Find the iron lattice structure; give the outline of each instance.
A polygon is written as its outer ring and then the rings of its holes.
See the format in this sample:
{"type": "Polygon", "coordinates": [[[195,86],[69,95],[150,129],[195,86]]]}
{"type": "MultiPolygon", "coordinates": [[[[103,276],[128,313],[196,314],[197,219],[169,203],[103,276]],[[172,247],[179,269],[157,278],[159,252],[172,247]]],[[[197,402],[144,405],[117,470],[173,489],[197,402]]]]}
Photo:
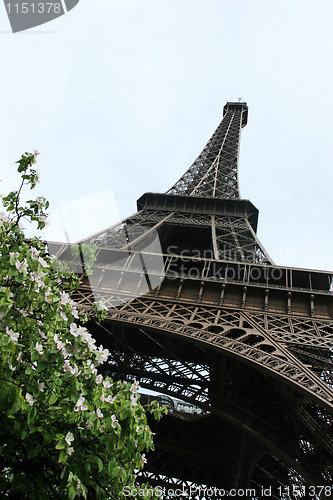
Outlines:
{"type": "MultiPolygon", "coordinates": [[[[293,493],[310,498],[309,490],[303,494],[303,486],[332,486],[333,438],[331,429],[333,402],[332,340],[333,327],[332,273],[276,266],[256,237],[258,212],[251,202],[240,198],[237,174],[240,132],[247,122],[248,108],[244,102],[226,103],[222,121],[196,161],[166,194],[146,193],[138,201],[138,212],[128,218],[85,241],[98,245],[92,278],[86,279],[75,297],[82,307],[89,308],[96,299],[103,299],[110,310],[102,326],[91,321],[91,332],[114,354],[105,370],[115,378],[138,379],[142,387],[169,396],[191,409],[187,412],[173,411],[157,425],[156,450],[150,457],[147,470],[143,475],[152,485],[175,486],[185,489],[197,484],[226,489],[254,488],[252,498],[261,498],[261,488],[271,488],[271,498],[294,498],[293,493]]],[[[73,260],[67,245],[53,244],[49,248],[62,259],[73,260]]],[[[325,493],[317,489],[318,497],[325,498],[325,493]]],[[[209,497],[220,498],[216,491],[209,497]]]]}

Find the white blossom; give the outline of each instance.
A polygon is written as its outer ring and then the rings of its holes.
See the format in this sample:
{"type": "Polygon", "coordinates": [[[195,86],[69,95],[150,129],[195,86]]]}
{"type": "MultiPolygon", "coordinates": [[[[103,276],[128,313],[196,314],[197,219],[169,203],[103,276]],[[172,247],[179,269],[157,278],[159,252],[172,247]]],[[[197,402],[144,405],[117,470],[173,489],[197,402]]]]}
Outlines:
{"type": "Polygon", "coordinates": [[[70,301],[71,300],[68,293],[64,292],[63,291],[60,295],[61,300],[61,304],[64,305],[68,304],[70,301]]]}
{"type": "Polygon", "coordinates": [[[50,289],[48,288],[45,293],[45,299],[44,299],[46,303],[51,304],[52,304],[52,299],[47,298],[52,294],[52,293],[50,289]]]}
{"type": "Polygon", "coordinates": [[[98,417],[98,418],[102,419],[103,418],[103,414],[100,409],[99,406],[96,411],[96,413],[98,417]]]}
{"type": "Polygon", "coordinates": [[[19,333],[15,332],[7,327],[6,328],[6,332],[10,337],[14,344],[17,345],[18,341],[18,339],[20,335],[19,333]]]}
{"type": "Polygon", "coordinates": [[[35,346],[35,348],[40,355],[44,354],[43,353],[43,346],[37,342],[35,346]]]}
{"type": "Polygon", "coordinates": [[[115,428],[117,427],[118,421],[115,415],[112,415],[111,418],[111,424],[112,428],[116,429],[115,428]]]}
{"type": "Polygon", "coordinates": [[[48,263],[41,257],[39,257],[38,260],[39,262],[42,266],[43,267],[45,268],[48,267],[48,263]]]}
{"type": "Polygon", "coordinates": [[[73,447],[69,447],[67,450],[67,454],[70,455],[74,452],[74,448],[73,447]]]}
{"type": "Polygon", "coordinates": [[[42,339],[46,340],[47,338],[46,334],[42,331],[39,329],[38,328],[38,332],[42,339]]]}
{"type": "Polygon", "coordinates": [[[70,446],[71,444],[74,440],[75,439],[73,433],[71,432],[67,432],[66,437],[65,435],[65,440],[68,445],[70,446]]]}
{"type": "Polygon", "coordinates": [[[96,384],[98,384],[102,383],[103,379],[103,376],[99,374],[100,375],[97,375],[95,380],[96,384]]]}
{"type": "Polygon", "coordinates": [[[26,260],[24,257],[23,261],[17,261],[15,262],[15,266],[18,271],[22,273],[26,273],[27,271],[28,265],[26,260]]]}
{"type": "Polygon", "coordinates": [[[65,359],[63,367],[63,371],[66,373],[67,372],[71,373],[74,376],[78,376],[81,372],[78,368],[76,364],[75,363],[73,367],[68,359],[65,359]]]}
{"type": "Polygon", "coordinates": [[[88,348],[89,346],[90,351],[96,350],[95,341],[96,343],[96,341],[86,329],[83,329],[86,331],[82,334],[82,338],[88,343],[88,348]]]}
{"type": "Polygon", "coordinates": [[[130,392],[132,392],[132,394],[136,394],[138,392],[139,388],[139,383],[137,381],[133,381],[135,382],[131,385],[130,392]]]}
{"type": "Polygon", "coordinates": [[[63,369],[64,372],[67,373],[65,372],[70,372],[71,374],[72,368],[69,360],[66,359],[64,362],[63,369]]]}
{"type": "Polygon", "coordinates": [[[110,395],[109,394],[105,400],[107,402],[111,404],[113,404],[117,398],[115,397],[113,397],[110,395]]]}
{"type": "Polygon", "coordinates": [[[103,382],[103,386],[107,389],[111,388],[113,384],[108,380],[104,380],[103,382]]]}
{"type": "Polygon", "coordinates": [[[46,199],[43,197],[37,197],[36,200],[40,205],[44,206],[46,202],[46,199]]]}
{"type": "Polygon", "coordinates": [[[41,382],[38,381],[37,384],[38,382],[38,386],[37,386],[39,391],[42,392],[44,392],[45,384],[41,382]]]}
{"type": "MultiPolygon", "coordinates": [[[[97,376],[97,370],[94,365],[92,360],[91,359],[87,359],[86,362],[86,366],[91,369],[91,373],[89,376],[90,379],[90,376],[92,374],[96,376],[97,376]]],[[[101,374],[97,380],[94,381],[98,384],[103,380],[103,378],[101,374]],[[101,376],[102,378],[100,378],[101,376]]]]}
{"type": "Polygon", "coordinates": [[[143,464],[147,463],[147,458],[146,460],[145,454],[142,454],[142,458],[141,456],[142,460],[142,463],[145,463],[143,464]]]}
{"type": "Polygon", "coordinates": [[[72,308],[71,312],[73,316],[75,319],[79,319],[78,311],[76,307],[72,307],[72,308]]]}
{"type": "Polygon", "coordinates": [[[92,422],[88,419],[86,421],[85,427],[86,425],[87,430],[91,430],[93,426],[92,422]]]}
{"type": "Polygon", "coordinates": [[[86,335],[87,329],[84,327],[78,326],[74,323],[71,323],[70,328],[70,333],[75,337],[82,336],[84,339],[85,333],[86,335]]]}
{"type": "Polygon", "coordinates": [[[34,258],[39,256],[40,252],[39,250],[34,247],[31,247],[31,257],[34,258]]]}
{"type": "Polygon", "coordinates": [[[56,344],[56,348],[61,352],[63,352],[65,348],[64,343],[61,341],[57,341],[56,344]]]}
{"type": "Polygon", "coordinates": [[[68,319],[66,315],[61,309],[60,307],[59,312],[59,314],[61,318],[65,321],[68,321],[68,319]]]}
{"type": "Polygon", "coordinates": [[[130,406],[137,406],[137,399],[139,399],[132,394],[131,395],[131,401],[130,406]]]}
{"type": "Polygon", "coordinates": [[[97,309],[100,311],[108,311],[108,309],[106,305],[101,301],[100,301],[96,303],[97,309]]]}
{"type": "Polygon", "coordinates": [[[77,365],[73,365],[75,366],[72,369],[71,374],[76,377],[80,375],[81,374],[81,370],[78,369],[77,365]]]}
{"type": "Polygon", "coordinates": [[[37,286],[37,290],[38,292],[39,288],[45,288],[45,284],[42,280],[42,279],[45,275],[46,274],[42,272],[40,273],[32,273],[30,276],[31,281],[33,281],[34,280],[37,286]],[[33,280],[32,278],[33,275],[33,280]]]}
{"type": "Polygon", "coordinates": [[[27,393],[25,397],[26,400],[29,404],[31,406],[36,402],[36,398],[35,400],[32,395],[28,393],[27,393]]]}
{"type": "Polygon", "coordinates": [[[114,397],[110,396],[112,395],[108,395],[107,398],[103,392],[101,396],[100,395],[100,399],[102,402],[106,402],[112,404],[113,404],[116,399],[118,398],[114,397]]]}
{"type": "Polygon", "coordinates": [[[111,353],[107,350],[109,349],[104,349],[102,345],[100,345],[98,349],[98,350],[97,354],[99,355],[98,358],[98,364],[102,364],[107,361],[110,354],[111,353]]]}
{"type": "Polygon", "coordinates": [[[80,395],[79,399],[78,400],[74,409],[74,411],[87,411],[88,409],[88,408],[84,403],[85,399],[83,395],[80,395]]]}
{"type": "Polygon", "coordinates": [[[5,222],[9,221],[9,219],[7,215],[3,212],[1,212],[0,215],[0,220],[4,221],[5,222]]]}

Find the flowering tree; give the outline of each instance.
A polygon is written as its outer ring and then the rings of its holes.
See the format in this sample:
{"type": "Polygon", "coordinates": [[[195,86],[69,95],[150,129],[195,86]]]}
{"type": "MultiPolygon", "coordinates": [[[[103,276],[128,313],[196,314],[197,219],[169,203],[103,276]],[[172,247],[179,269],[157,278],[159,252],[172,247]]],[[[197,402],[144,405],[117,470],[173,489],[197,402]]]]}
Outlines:
{"type": "MultiPolygon", "coordinates": [[[[124,485],[134,485],[136,472],[143,468],[146,461],[144,452],[153,449],[152,434],[147,424],[146,413],[139,400],[137,383],[116,382],[98,373],[97,368],[108,359],[109,351],[101,346],[97,347],[94,339],[83,325],[84,320],[70,297],[70,292],[78,286],[78,279],[74,274],[58,269],[48,255],[45,244],[38,238],[26,240],[20,226],[22,219],[36,221],[39,229],[45,227],[48,202],[42,197],[27,201],[23,207],[20,201],[21,189],[26,185],[33,189],[38,181],[38,172],[33,168],[38,152],[24,154],[18,162],[22,181],[20,188],[2,199],[7,213],[0,213],[0,355],[0,490],[4,498],[26,498],[39,500],[57,498],[122,498],[124,485]]],[[[148,408],[159,419],[161,411],[156,404],[148,408]]]]}

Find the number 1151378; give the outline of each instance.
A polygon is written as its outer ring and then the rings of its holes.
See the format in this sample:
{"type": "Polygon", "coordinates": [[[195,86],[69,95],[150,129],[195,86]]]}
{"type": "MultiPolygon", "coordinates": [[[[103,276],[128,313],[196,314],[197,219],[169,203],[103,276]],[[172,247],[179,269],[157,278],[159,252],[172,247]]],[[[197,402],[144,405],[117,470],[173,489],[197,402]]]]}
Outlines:
{"type": "Polygon", "coordinates": [[[32,3],[26,2],[22,2],[24,3],[20,3],[10,4],[11,3],[6,4],[6,9],[7,7],[8,14],[14,13],[19,14],[48,14],[52,13],[57,14],[61,13],[61,3],[45,2],[32,3]]]}
{"type": "Polygon", "coordinates": [[[311,496],[309,497],[314,499],[321,498],[321,495],[328,497],[332,496],[333,500],[333,486],[287,486],[281,487],[281,486],[277,488],[280,496],[288,495],[292,494],[292,496],[301,498],[307,496],[311,496]]]}

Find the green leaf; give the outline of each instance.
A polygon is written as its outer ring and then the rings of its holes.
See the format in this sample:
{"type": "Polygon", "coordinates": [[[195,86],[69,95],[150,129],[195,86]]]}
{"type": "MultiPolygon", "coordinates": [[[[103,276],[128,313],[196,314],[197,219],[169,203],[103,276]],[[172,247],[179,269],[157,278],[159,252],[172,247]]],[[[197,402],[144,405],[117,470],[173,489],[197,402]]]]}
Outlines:
{"type": "Polygon", "coordinates": [[[54,391],[51,395],[51,396],[49,400],[49,404],[52,405],[58,400],[58,397],[56,393],[54,391]]]}
{"type": "Polygon", "coordinates": [[[34,407],[30,407],[32,408],[28,411],[28,415],[27,422],[29,426],[32,424],[36,416],[37,412],[37,410],[35,406],[34,407]]]}
{"type": "Polygon", "coordinates": [[[45,370],[45,369],[47,365],[48,364],[44,361],[40,361],[37,366],[36,370],[38,373],[45,370]]]}
{"type": "Polygon", "coordinates": [[[119,419],[122,420],[126,419],[128,416],[130,412],[128,408],[124,408],[120,410],[119,415],[119,419]]]}
{"type": "Polygon", "coordinates": [[[9,336],[7,335],[3,335],[3,336],[0,341],[0,345],[4,346],[4,347],[8,345],[11,341],[9,336]]]}
{"type": "Polygon", "coordinates": [[[21,394],[17,393],[15,400],[14,400],[11,408],[10,413],[13,414],[17,413],[21,407],[21,400],[20,395],[21,394]]]}
{"type": "Polygon", "coordinates": [[[30,450],[28,454],[28,459],[38,456],[43,447],[42,445],[37,445],[34,449],[30,450]]]}
{"type": "Polygon", "coordinates": [[[70,486],[68,489],[68,499],[71,500],[75,499],[76,495],[76,490],[74,486],[70,486]]]}
{"type": "Polygon", "coordinates": [[[67,444],[66,445],[65,437],[62,437],[58,443],[57,444],[55,448],[59,450],[66,448],[67,444]]]}
{"type": "Polygon", "coordinates": [[[90,455],[88,458],[93,467],[98,469],[98,472],[100,472],[102,471],[104,466],[102,461],[98,456],[94,455],[90,455]]]}
{"type": "Polygon", "coordinates": [[[59,463],[63,463],[63,462],[67,461],[68,455],[65,449],[62,449],[59,454],[59,458],[58,461],[59,463]]]}

